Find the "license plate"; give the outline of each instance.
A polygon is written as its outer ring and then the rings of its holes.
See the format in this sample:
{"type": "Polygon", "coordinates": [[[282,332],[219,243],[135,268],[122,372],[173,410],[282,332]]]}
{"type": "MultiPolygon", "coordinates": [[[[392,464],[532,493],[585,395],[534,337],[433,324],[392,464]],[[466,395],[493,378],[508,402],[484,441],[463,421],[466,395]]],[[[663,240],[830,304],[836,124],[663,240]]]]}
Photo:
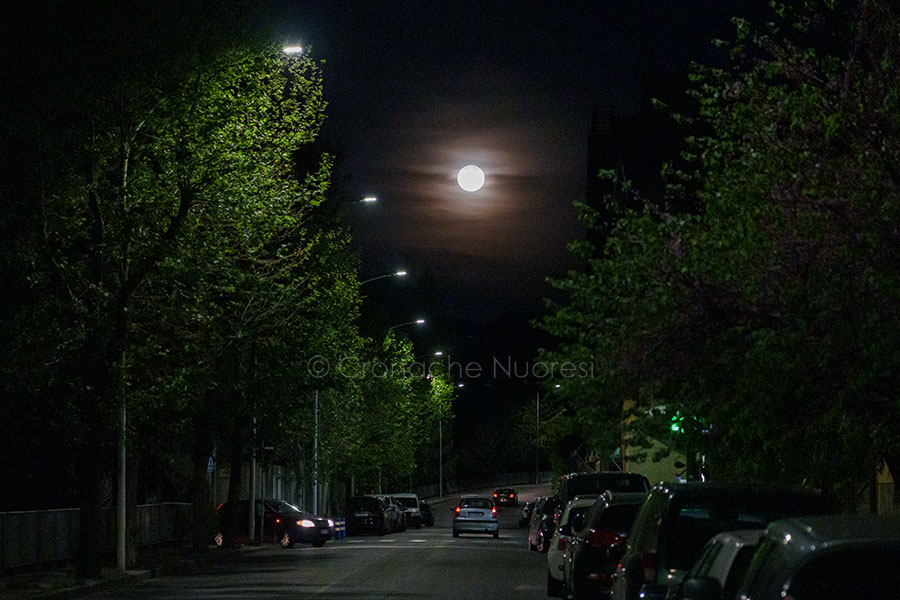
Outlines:
{"type": "Polygon", "coordinates": [[[329,532],[330,531],[326,528],[322,529],[320,531],[321,534],[328,534],[329,532]]]}

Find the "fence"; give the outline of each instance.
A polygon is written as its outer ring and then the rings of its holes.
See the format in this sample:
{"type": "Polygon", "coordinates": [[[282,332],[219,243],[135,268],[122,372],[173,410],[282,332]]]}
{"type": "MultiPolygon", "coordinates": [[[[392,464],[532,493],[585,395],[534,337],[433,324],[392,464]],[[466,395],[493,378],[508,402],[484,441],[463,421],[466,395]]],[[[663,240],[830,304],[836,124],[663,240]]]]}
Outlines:
{"type": "MultiPolygon", "coordinates": [[[[80,509],[58,509],[37,511],[0,512],[0,564],[3,570],[68,560],[75,556],[78,550],[80,509]]],[[[141,546],[187,538],[190,530],[192,507],[191,503],[164,503],[137,506],[137,521],[136,542],[141,546]]],[[[116,531],[115,527],[116,511],[114,507],[103,510],[103,551],[114,551],[116,547],[116,531]]]]}

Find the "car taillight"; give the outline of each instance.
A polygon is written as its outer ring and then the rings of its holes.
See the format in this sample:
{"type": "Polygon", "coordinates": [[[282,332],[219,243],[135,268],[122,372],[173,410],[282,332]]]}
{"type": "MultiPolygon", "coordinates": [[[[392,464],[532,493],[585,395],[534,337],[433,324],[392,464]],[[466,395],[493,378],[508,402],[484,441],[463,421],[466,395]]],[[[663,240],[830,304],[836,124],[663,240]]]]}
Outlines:
{"type": "Polygon", "coordinates": [[[644,573],[644,582],[652,582],[656,580],[657,554],[654,552],[645,552],[641,554],[641,562],[644,573]]]}
{"type": "Polygon", "coordinates": [[[509,496],[510,498],[514,498],[514,494],[510,494],[509,496]]]}
{"type": "Polygon", "coordinates": [[[276,518],[275,523],[276,521],[276,524],[280,523],[280,521],[281,523],[280,518],[276,518]]]}
{"type": "Polygon", "coordinates": [[[455,511],[458,515],[460,512],[460,508],[458,505],[455,510],[455,511]]]}
{"type": "Polygon", "coordinates": [[[560,535],[557,543],[557,549],[560,551],[564,551],[567,545],[568,538],[566,536],[560,535]]]}
{"type": "Polygon", "coordinates": [[[494,506],[493,505],[491,510],[492,516],[491,514],[492,518],[496,518],[497,514],[497,508],[494,506]]]}
{"type": "Polygon", "coordinates": [[[589,545],[594,547],[611,548],[626,542],[625,538],[605,530],[592,529],[587,541],[589,545]]]}
{"type": "Polygon", "coordinates": [[[498,496],[497,492],[496,494],[495,492],[493,495],[494,498],[497,498],[498,496]]]}

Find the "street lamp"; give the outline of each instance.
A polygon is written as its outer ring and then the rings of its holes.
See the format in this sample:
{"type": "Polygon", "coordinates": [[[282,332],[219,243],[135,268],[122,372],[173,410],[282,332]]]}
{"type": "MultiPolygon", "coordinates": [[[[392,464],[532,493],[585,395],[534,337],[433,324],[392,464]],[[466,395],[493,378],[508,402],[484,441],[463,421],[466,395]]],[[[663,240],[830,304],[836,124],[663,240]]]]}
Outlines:
{"type": "Polygon", "coordinates": [[[291,55],[298,54],[302,53],[303,49],[302,47],[298,45],[292,46],[285,46],[283,49],[283,53],[291,55]]]}
{"type": "Polygon", "coordinates": [[[360,282],[360,286],[370,282],[381,279],[385,278],[394,277],[401,277],[407,275],[407,271],[399,271],[387,274],[368,279],[360,282]]]}
{"type": "Polygon", "coordinates": [[[425,319],[418,319],[416,320],[403,323],[402,323],[389,327],[388,331],[392,330],[396,328],[408,325],[416,324],[417,325],[421,325],[425,323],[425,319]]]}

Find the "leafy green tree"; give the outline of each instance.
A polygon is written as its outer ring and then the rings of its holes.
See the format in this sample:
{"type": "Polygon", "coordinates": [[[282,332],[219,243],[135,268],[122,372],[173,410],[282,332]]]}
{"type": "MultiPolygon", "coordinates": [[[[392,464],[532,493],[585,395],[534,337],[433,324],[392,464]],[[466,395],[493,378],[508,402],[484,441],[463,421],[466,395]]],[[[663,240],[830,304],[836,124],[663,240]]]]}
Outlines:
{"type": "MultiPolygon", "coordinates": [[[[277,48],[225,47],[204,55],[191,55],[181,63],[162,65],[170,70],[126,74],[59,117],[35,141],[45,150],[59,143],[66,151],[49,152],[32,187],[24,190],[34,209],[33,253],[27,256],[29,293],[35,304],[22,314],[44,314],[46,328],[36,336],[25,321],[18,333],[23,343],[38,343],[54,360],[28,393],[46,395],[47,390],[57,389],[55,410],[66,427],[70,448],[78,456],[82,525],[81,571],[89,576],[98,574],[102,525],[100,517],[107,453],[117,427],[118,408],[126,397],[126,357],[136,296],[167,260],[200,263],[229,254],[226,246],[242,237],[254,240],[230,251],[251,254],[296,219],[296,205],[317,203],[319,181],[297,182],[291,175],[292,151],[313,139],[322,121],[324,104],[318,70],[309,59],[287,57],[277,48]]],[[[28,372],[30,366],[16,363],[16,371],[28,372]]]]}
{"type": "Polygon", "coordinates": [[[898,355],[897,200],[900,147],[900,54],[897,50],[900,21],[894,7],[878,0],[864,0],[849,7],[823,3],[797,12],[775,4],[782,20],[762,34],[738,19],[736,42],[725,45],[733,60],[729,69],[700,68],[694,76],[699,117],[712,134],[687,140],[686,154],[696,170],[680,174],[694,184],[702,211],[697,215],[671,215],[652,208],[663,203],[647,201],[645,211],[623,212],[602,254],[583,251],[587,267],[557,284],[569,294],[569,304],[552,308],[543,325],[564,340],[553,356],[592,359],[596,377],[570,382],[578,417],[609,423],[607,439],[622,420],[621,407],[626,398],[634,402],[632,427],[645,435],[660,436],[690,454],[707,454],[716,477],[763,479],[835,490],[852,506],[879,456],[895,464],[899,439],[891,426],[899,412],[895,363],[898,355]],[[689,427],[680,435],[664,436],[674,411],[680,411],[689,427]]]}

